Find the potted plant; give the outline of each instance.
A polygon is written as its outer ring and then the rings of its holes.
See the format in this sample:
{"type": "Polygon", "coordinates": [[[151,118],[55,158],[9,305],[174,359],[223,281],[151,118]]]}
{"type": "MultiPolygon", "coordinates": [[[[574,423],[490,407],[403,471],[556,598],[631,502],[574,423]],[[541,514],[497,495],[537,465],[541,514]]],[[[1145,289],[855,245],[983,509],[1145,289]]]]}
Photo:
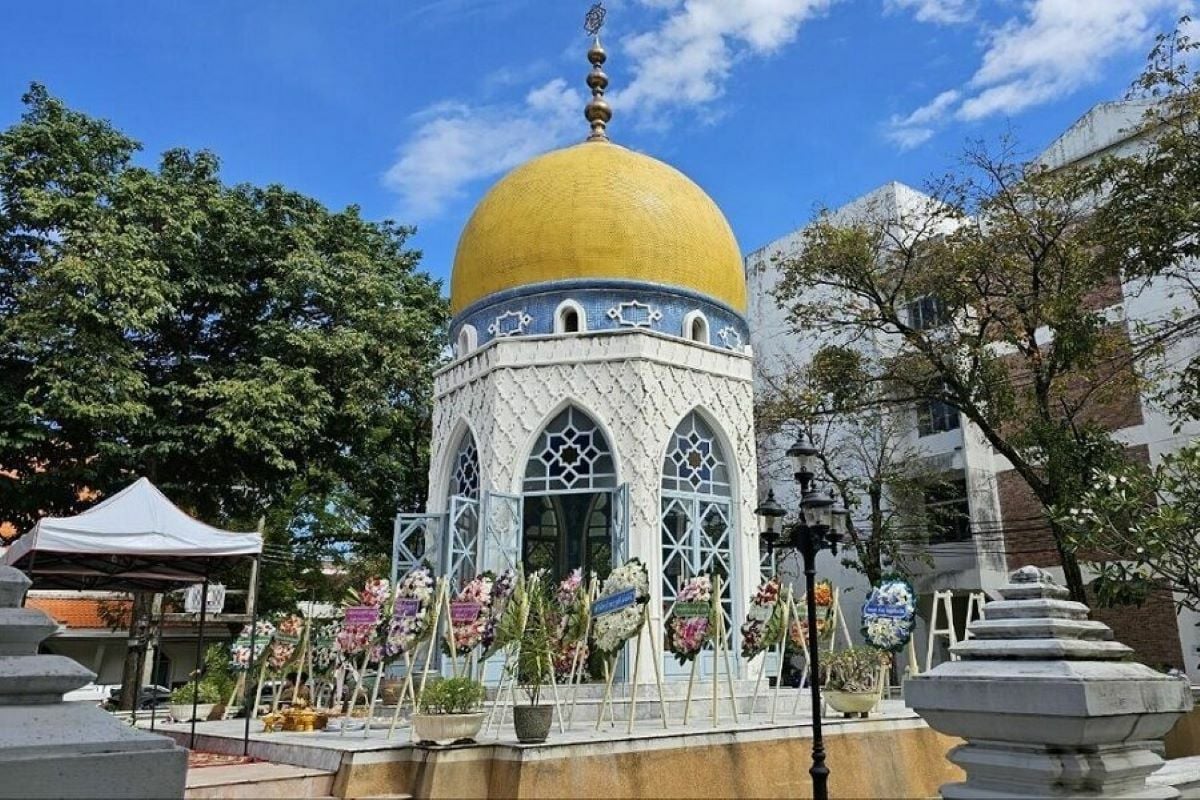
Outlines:
{"type": "Polygon", "coordinates": [[[481,728],[484,716],[481,707],[485,694],[484,685],[466,676],[441,679],[425,688],[420,697],[418,713],[414,714],[412,722],[417,741],[445,744],[463,740],[473,740],[481,728]]]}
{"type": "Polygon", "coordinates": [[[822,671],[826,677],[824,697],[833,709],[847,715],[857,714],[865,717],[877,704],[880,696],[879,683],[883,668],[889,657],[887,653],[871,647],[858,646],[832,654],[822,666],[822,671]]]}
{"type": "Polygon", "coordinates": [[[193,703],[195,703],[196,720],[207,720],[217,703],[221,701],[220,688],[213,683],[202,679],[198,684],[191,681],[174,689],[170,695],[170,713],[172,718],[180,722],[191,721],[193,712],[193,703]]]}
{"type": "Polygon", "coordinates": [[[518,704],[513,707],[514,726],[518,741],[522,743],[542,743],[548,736],[553,716],[553,705],[540,703],[541,693],[550,680],[553,667],[554,637],[550,622],[552,602],[548,587],[535,579],[528,586],[526,597],[528,608],[524,627],[519,636],[519,649],[509,668],[514,673],[516,681],[528,700],[528,704],[518,704]]]}

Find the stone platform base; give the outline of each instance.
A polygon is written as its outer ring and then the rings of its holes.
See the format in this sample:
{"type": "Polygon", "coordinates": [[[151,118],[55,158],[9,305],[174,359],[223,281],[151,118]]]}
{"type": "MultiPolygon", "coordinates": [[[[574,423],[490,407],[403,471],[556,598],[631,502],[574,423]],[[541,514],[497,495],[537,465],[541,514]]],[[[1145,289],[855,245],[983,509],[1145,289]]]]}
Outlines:
{"type": "MultiPolygon", "coordinates": [[[[810,797],[811,787],[807,769],[811,761],[811,733],[805,708],[799,715],[770,726],[762,716],[736,726],[727,721],[714,728],[708,719],[664,730],[658,720],[639,720],[629,735],[624,723],[595,730],[593,723],[562,733],[555,727],[544,745],[517,745],[510,727],[473,745],[422,747],[409,743],[404,729],[389,743],[381,730],[364,739],[362,733],[252,734],[249,754],[260,759],[335,772],[330,794],[343,798],[409,794],[416,798],[470,797],[474,798],[649,797],[810,797]]],[[[933,797],[942,783],[961,779],[963,773],[946,760],[946,752],[959,741],[935,733],[897,701],[888,701],[883,712],[867,720],[826,719],[825,734],[832,797],[933,797]]],[[[241,720],[198,724],[197,748],[214,752],[241,753],[241,720]]],[[[185,745],[188,739],[185,726],[158,726],[185,745]]]]}

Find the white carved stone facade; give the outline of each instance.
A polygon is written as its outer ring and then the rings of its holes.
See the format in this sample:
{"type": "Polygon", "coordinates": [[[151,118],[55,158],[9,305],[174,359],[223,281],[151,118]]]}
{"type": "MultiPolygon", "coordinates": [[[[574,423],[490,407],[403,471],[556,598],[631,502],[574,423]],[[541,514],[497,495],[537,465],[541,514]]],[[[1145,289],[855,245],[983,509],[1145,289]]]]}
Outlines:
{"type": "MultiPolygon", "coordinates": [[[[697,411],[713,430],[730,464],[732,519],[731,541],[735,562],[732,591],[734,618],[740,620],[745,602],[760,578],[757,522],[754,512],[757,503],[751,355],[638,329],[496,340],[450,365],[436,376],[428,512],[440,514],[448,510],[448,491],[457,445],[468,428],[477,442],[482,493],[521,494],[526,462],[543,427],[565,408],[573,405],[592,417],[606,436],[613,453],[618,484],[629,485],[628,555],[642,559],[651,574],[651,616],[661,608],[661,491],[663,462],[671,434],[690,412],[697,411]]],[[[638,680],[653,680],[648,658],[638,680]]],[[[660,620],[654,620],[656,642],[661,642],[660,620]]],[[[427,549],[439,549],[442,543],[427,540],[427,549]]]]}

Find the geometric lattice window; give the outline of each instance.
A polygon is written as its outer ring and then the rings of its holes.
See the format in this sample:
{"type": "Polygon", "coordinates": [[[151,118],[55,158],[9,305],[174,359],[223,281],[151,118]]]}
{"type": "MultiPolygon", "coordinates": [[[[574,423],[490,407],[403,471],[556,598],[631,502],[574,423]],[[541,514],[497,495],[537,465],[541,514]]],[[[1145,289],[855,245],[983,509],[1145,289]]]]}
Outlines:
{"type": "Polygon", "coordinates": [[[456,496],[479,499],[480,475],[477,449],[472,434],[467,430],[463,435],[454,459],[454,467],[451,477],[449,491],[450,498],[456,496]]]}
{"type": "Polygon", "coordinates": [[[665,491],[694,493],[712,496],[729,497],[731,492],[728,465],[717,443],[711,427],[693,411],[677,428],[671,437],[668,451],[663,464],[662,486],[665,491]]]}
{"type": "Polygon", "coordinates": [[[591,418],[583,412],[573,407],[568,407],[548,424],[539,437],[527,462],[524,480],[524,493],[587,491],[616,488],[616,479],[613,457],[606,438],[591,418]]]}
{"type": "Polygon", "coordinates": [[[693,411],[672,434],[663,467],[660,530],[661,539],[663,615],[669,614],[675,602],[679,587],[688,580],[699,575],[721,576],[724,584],[721,600],[730,646],[734,645],[734,599],[731,591],[735,566],[733,513],[728,463],[710,426],[693,411]]]}

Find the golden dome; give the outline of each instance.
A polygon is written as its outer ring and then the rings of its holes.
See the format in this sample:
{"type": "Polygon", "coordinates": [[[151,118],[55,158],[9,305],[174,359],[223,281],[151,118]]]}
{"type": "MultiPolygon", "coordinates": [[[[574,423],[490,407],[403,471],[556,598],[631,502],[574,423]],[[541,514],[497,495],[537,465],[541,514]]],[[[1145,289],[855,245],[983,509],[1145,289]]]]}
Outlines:
{"type": "Polygon", "coordinates": [[[511,171],[486,194],[471,216],[458,243],[451,283],[451,309],[456,315],[479,300],[506,289],[548,282],[581,279],[631,280],[689,290],[722,302],[742,314],[746,306],[746,291],[741,254],[731,228],[716,204],[691,180],[668,164],[605,141],[592,141],[544,154],[511,171]]]}

